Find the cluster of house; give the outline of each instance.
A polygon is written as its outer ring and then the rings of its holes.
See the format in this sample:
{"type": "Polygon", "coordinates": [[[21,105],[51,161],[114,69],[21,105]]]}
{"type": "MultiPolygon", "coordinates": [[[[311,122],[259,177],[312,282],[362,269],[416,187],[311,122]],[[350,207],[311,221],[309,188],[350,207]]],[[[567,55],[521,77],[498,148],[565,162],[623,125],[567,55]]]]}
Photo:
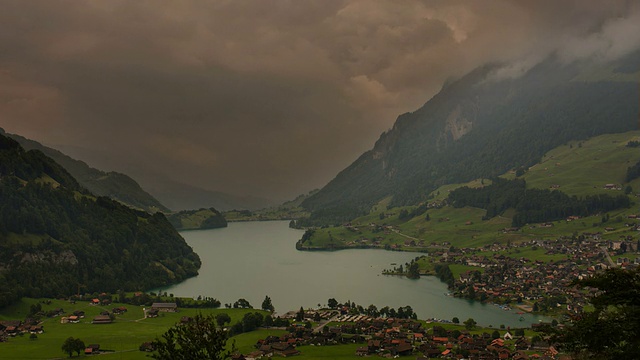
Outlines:
{"type": "Polygon", "coordinates": [[[292,333],[286,334],[280,337],[270,336],[265,339],[262,339],[257,342],[255,346],[257,350],[245,356],[244,355],[236,354],[234,360],[244,360],[259,359],[263,357],[271,357],[275,355],[285,357],[295,356],[300,354],[296,347],[302,344],[305,337],[311,337],[312,331],[308,329],[304,329],[299,333],[292,333]],[[300,339],[297,335],[301,335],[300,339]]]}
{"type": "MultiPolygon", "coordinates": [[[[99,315],[93,317],[91,324],[108,324],[112,323],[115,316],[117,315],[121,315],[127,312],[127,308],[123,306],[119,306],[113,308],[111,312],[107,311],[108,310],[101,311],[99,315]]],[[[81,310],[76,310],[70,315],[62,316],[60,322],[63,324],[74,324],[78,323],[85,318],[85,312],[81,310]]],[[[93,300],[97,299],[93,299],[91,302],[93,305],[93,300]]]]}
{"type": "MultiPolygon", "coordinates": [[[[567,300],[558,304],[573,313],[581,311],[586,294],[569,285],[573,280],[589,276],[598,271],[612,267],[631,269],[640,266],[640,256],[622,256],[612,261],[607,251],[618,251],[638,252],[638,244],[635,235],[621,234],[617,240],[603,240],[600,232],[585,232],[576,239],[563,238],[553,241],[533,241],[516,245],[495,244],[488,249],[461,248],[450,250],[450,243],[436,244],[417,239],[407,239],[401,244],[386,245],[392,249],[412,247],[437,249],[431,255],[435,262],[475,266],[483,269],[480,273],[471,271],[460,276],[454,286],[460,296],[467,296],[470,292],[478,299],[497,302],[529,300],[533,302],[554,296],[564,296],[567,300]],[[503,253],[533,246],[544,249],[546,254],[562,254],[565,259],[551,262],[535,261],[521,257],[496,254],[492,256],[474,255],[480,251],[485,250],[503,253]],[[459,290],[473,286],[473,291],[465,292],[459,290]]],[[[383,237],[379,236],[372,239],[360,239],[349,242],[346,246],[371,247],[382,247],[383,237]]],[[[627,221],[619,224],[634,232],[640,231],[638,221],[639,215],[632,214],[627,216],[627,221]]],[[[393,226],[372,223],[368,226],[386,235],[399,230],[393,226]]],[[[353,231],[360,230],[355,224],[343,224],[346,229],[353,231]]],[[[518,232],[521,228],[504,228],[503,233],[518,232]]],[[[548,222],[531,227],[554,227],[553,223],[548,222]]],[[[566,222],[579,220],[580,216],[568,216],[566,222]]],[[[614,227],[606,227],[605,232],[616,231],[614,227]]],[[[616,189],[617,185],[606,188],[616,189]]],[[[531,311],[532,307],[524,310],[531,311]]]]}
{"type": "Polygon", "coordinates": [[[286,357],[300,354],[298,347],[303,345],[324,346],[352,343],[362,344],[354,353],[359,356],[377,356],[389,358],[414,355],[419,359],[431,358],[485,360],[513,359],[518,360],[541,359],[557,359],[558,351],[548,342],[541,338],[534,343],[523,336],[515,338],[507,329],[501,336],[486,333],[473,335],[462,327],[458,330],[447,330],[439,326],[424,328],[421,322],[412,320],[387,318],[367,318],[360,321],[348,323],[341,323],[331,327],[324,327],[318,332],[300,327],[296,327],[291,332],[279,337],[271,336],[256,342],[256,351],[246,354],[235,354],[233,358],[237,360],[251,360],[276,355],[286,357]]]}
{"type": "Polygon", "coordinates": [[[8,338],[26,334],[40,334],[44,333],[43,326],[35,320],[31,319],[28,319],[24,321],[18,320],[10,320],[0,321],[0,342],[7,341],[8,338]]]}
{"type": "MultiPolygon", "coordinates": [[[[560,296],[566,298],[557,306],[565,306],[569,312],[580,312],[588,294],[570,285],[572,281],[590,276],[596,272],[614,266],[619,266],[629,269],[640,266],[640,258],[636,257],[632,262],[628,257],[620,257],[615,264],[607,260],[605,254],[609,250],[617,250],[625,240],[604,242],[599,240],[598,234],[583,235],[579,240],[563,239],[548,241],[532,241],[508,248],[504,245],[495,244],[489,249],[497,252],[512,251],[511,256],[496,253],[491,256],[474,254],[474,249],[458,249],[453,252],[442,252],[439,259],[440,262],[462,264],[481,268],[483,271],[467,271],[455,280],[454,289],[473,289],[473,295],[484,300],[519,301],[523,300],[536,301],[552,296],[560,296]],[[517,247],[531,247],[533,246],[543,249],[547,255],[562,254],[563,259],[552,261],[532,260],[517,256],[517,247]]],[[[635,245],[629,241],[627,247],[632,250],[635,245]]]]}

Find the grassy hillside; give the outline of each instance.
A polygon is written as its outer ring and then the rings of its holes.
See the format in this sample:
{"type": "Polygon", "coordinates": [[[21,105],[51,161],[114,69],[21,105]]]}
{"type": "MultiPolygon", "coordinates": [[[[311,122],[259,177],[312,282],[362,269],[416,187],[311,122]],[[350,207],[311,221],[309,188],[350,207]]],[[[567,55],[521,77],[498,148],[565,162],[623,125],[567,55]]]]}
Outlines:
{"type": "MultiPolygon", "coordinates": [[[[629,141],[640,141],[640,131],[633,131],[628,133],[603,135],[584,141],[573,141],[552,150],[545,154],[539,163],[531,167],[523,176],[529,187],[545,189],[555,185],[558,189],[570,195],[582,196],[602,193],[605,184],[631,185],[634,190],[640,191],[640,178],[626,184],[625,181],[627,168],[640,161],[640,149],[626,146],[629,141]]],[[[513,177],[514,173],[510,173],[507,177],[513,177]]]]}
{"type": "MultiPolygon", "coordinates": [[[[635,191],[628,196],[637,204],[628,209],[620,209],[583,218],[578,221],[554,221],[552,227],[544,227],[533,224],[514,231],[504,231],[510,228],[514,211],[510,210],[488,220],[483,220],[487,210],[470,207],[457,208],[441,205],[451,191],[464,186],[475,188],[491,185],[490,180],[475,180],[469,183],[444,185],[432,192],[425,203],[433,206],[418,216],[410,216],[419,206],[387,208],[388,198],[374,205],[368,215],[354,219],[346,226],[337,226],[316,229],[305,245],[308,249],[326,249],[348,247],[376,247],[409,251],[426,251],[449,246],[464,247],[476,247],[494,243],[518,242],[534,239],[554,239],[558,236],[584,232],[602,232],[604,239],[616,240],[621,236],[636,235],[624,225],[628,215],[640,213],[636,195],[640,190],[640,178],[625,184],[626,169],[640,160],[640,149],[627,147],[627,142],[640,140],[640,130],[625,133],[603,135],[585,141],[568,143],[552,150],[543,156],[542,161],[528,169],[522,177],[527,181],[527,188],[549,189],[553,187],[570,195],[582,196],[600,194],[620,195],[629,184],[635,191]],[[604,184],[616,184],[623,190],[606,190],[604,184]],[[602,216],[607,216],[609,220],[603,223],[602,216]],[[403,212],[410,217],[402,216],[403,212]]],[[[501,176],[508,179],[515,179],[515,170],[501,176]]]]}

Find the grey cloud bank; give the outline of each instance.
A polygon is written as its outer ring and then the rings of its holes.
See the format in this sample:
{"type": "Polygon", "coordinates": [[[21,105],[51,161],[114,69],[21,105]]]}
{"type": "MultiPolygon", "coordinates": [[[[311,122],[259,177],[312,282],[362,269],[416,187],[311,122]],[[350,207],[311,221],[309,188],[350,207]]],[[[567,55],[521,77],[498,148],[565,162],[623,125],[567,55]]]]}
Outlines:
{"type": "Polygon", "coordinates": [[[631,1],[389,1],[113,1],[0,1],[0,127],[44,143],[76,150],[74,155],[104,169],[126,171],[132,169],[189,183],[204,188],[282,200],[321,186],[373,144],[381,132],[391,127],[398,114],[415,109],[436,93],[443,83],[489,61],[506,63],[495,75],[495,80],[518,76],[553,52],[566,62],[588,58],[596,61],[622,56],[640,47],[640,6],[631,1]]]}

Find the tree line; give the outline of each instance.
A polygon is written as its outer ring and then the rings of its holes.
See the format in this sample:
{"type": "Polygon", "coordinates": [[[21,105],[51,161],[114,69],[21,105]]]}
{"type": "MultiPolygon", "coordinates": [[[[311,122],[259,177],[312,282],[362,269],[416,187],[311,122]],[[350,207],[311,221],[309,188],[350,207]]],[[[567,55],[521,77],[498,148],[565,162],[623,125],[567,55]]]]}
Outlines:
{"type": "Polygon", "coordinates": [[[606,194],[588,195],[584,197],[570,196],[558,190],[538,189],[527,189],[525,180],[521,179],[508,180],[496,177],[491,185],[480,188],[462,187],[451,192],[448,198],[451,205],[458,208],[468,206],[480,208],[487,210],[484,219],[489,219],[501,214],[509,208],[514,208],[516,212],[512,221],[512,226],[522,226],[528,223],[537,223],[564,219],[570,216],[587,216],[620,208],[628,208],[631,204],[630,198],[624,194],[613,196],[606,194]]]}

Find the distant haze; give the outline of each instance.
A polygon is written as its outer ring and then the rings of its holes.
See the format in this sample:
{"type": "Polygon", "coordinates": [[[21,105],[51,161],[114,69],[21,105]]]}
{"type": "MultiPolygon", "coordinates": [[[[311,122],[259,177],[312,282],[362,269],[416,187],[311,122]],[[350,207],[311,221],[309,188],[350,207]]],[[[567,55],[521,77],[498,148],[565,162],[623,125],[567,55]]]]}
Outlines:
{"type": "Polygon", "coordinates": [[[381,133],[392,126],[398,114],[417,109],[440,89],[443,83],[489,61],[506,64],[494,74],[496,80],[519,76],[551,53],[566,62],[611,60],[640,48],[640,3],[633,1],[411,1],[399,0],[307,1],[85,0],[81,1],[35,0],[0,0],[0,128],[59,148],[99,169],[122,171],[146,178],[162,177],[205,189],[283,200],[322,186],[371,146],[381,133]]]}

